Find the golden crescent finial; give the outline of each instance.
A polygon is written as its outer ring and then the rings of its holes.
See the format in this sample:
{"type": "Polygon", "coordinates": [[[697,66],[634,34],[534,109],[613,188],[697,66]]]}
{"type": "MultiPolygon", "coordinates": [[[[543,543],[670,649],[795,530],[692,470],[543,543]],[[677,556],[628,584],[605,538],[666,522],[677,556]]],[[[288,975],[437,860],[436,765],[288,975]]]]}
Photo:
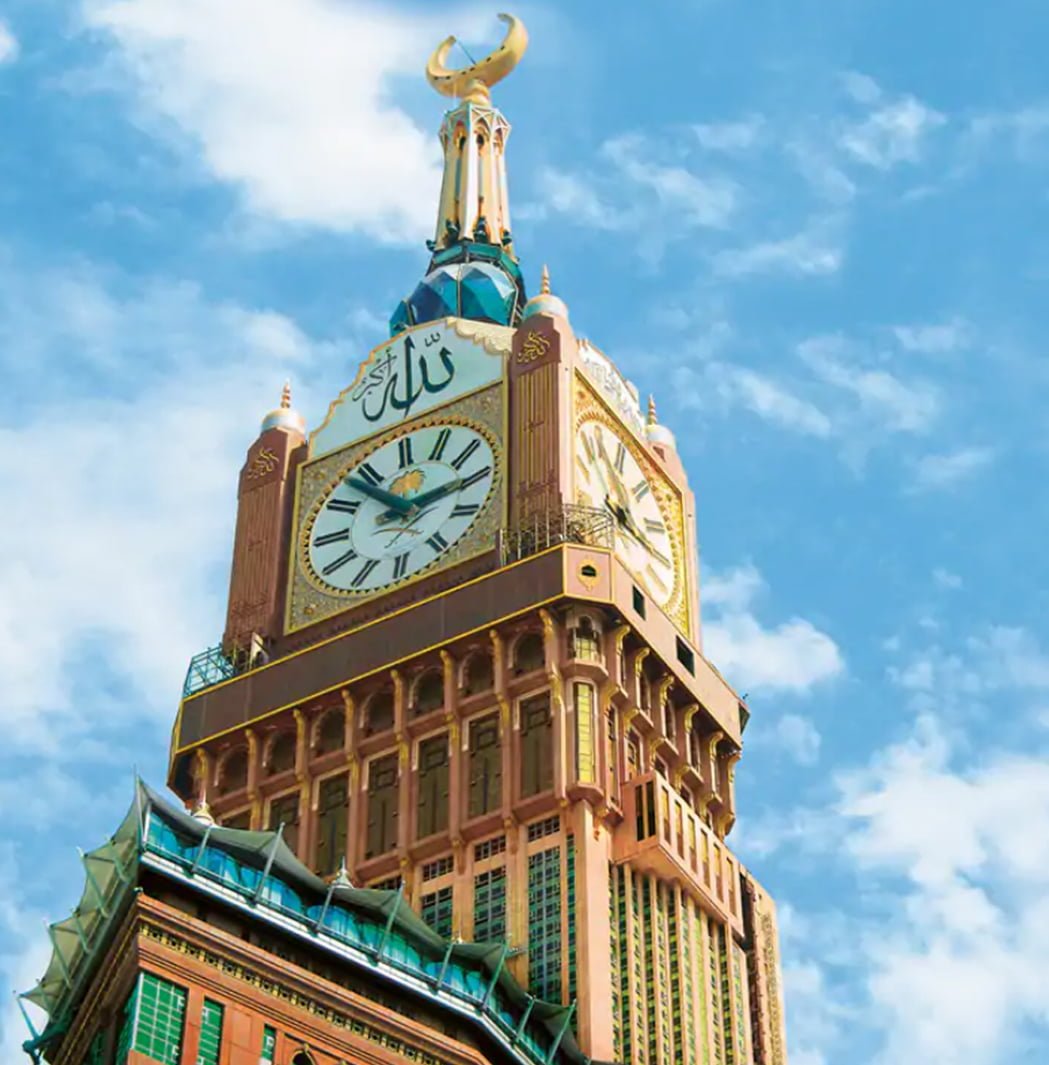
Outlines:
{"type": "Polygon", "coordinates": [[[483,59],[465,68],[454,70],[446,66],[447,55],[457,39],[454,35],[447,38],[435,49],[427,64],[426,71],[428,81],[439,92],[447,96],[484,104],[490,103],[489,88],[507,76],[519,62],[528,45],[528,35],[523,23],[513,15],[501,13],[497,17],[507,24],[507,31],[500,46],[483,59]]]}

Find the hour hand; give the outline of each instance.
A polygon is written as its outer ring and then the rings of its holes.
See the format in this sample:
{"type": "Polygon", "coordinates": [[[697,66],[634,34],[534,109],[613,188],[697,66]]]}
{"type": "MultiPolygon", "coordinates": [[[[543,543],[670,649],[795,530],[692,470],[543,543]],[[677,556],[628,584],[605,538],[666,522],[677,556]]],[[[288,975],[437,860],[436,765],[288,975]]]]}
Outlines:
{"type": "MultiPolygon", "coordinates": [[[[419,509],[428,506],[448,494],[459,489],[462,483],[461,478],[456,478],[428,491],[409,498],[412,510],[407,513],[413,513],[419,509]]],[[[399,517],[401,513],[395,513],[391,510],[379,516],[378,522],[383,523],[395,520],[399,517]]]]}
{"type": "Polygon", "coordinates": [[[385,490],[365,480],[351,476],[346,478],[346,483],[351,487],[374,499],[400,514],[406,515],[412,513],[416,506],[413,501],[385,490]]]}

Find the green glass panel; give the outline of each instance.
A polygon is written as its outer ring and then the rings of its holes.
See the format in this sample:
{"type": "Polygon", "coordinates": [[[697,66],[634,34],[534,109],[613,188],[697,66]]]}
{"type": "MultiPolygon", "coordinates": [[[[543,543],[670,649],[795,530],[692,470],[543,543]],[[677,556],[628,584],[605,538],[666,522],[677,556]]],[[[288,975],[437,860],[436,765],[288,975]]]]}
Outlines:
{"type": "Polygon", "coordinates": [[[223,1010],[222,1005],[206,999],[202,1009],[200,1035],[197,1060],[197,1065],[218,1065],[222,1034],[223,1010]]]}
{"type": "Polygon", "coordinates": [[[452,905],[452,888],[448,886],[423,896],[421,902],[421,915],[423,919],[433,930],[446,939],[450,939],[452,935],[453,910],[452,905]]]}
{"type": "Polygon", "coordinates": [[[532,994],[544,1001],[561,1002],[561,902],[562,898],[560,846],[529,855],[528,878],[529,932],[528,940],[529,960],[529,983],[532,994]]]}
{"type": "Polygon", "coordinates": [[[474,900],[474,942],[503,941],[506,936],[506,869],[501,867],[475,875],[474,900]]]}

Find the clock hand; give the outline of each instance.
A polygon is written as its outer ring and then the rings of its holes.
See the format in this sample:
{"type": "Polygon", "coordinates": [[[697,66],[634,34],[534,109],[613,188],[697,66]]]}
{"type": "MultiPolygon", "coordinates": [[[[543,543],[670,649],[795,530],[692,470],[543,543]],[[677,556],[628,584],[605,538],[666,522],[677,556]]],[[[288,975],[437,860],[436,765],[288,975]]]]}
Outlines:
{"type": "MultiPolygon", "coordinates": [[[[410,504],[410,509],[405,513],[413,513],[421,507],[425,507],[448,494],[459,489],[462,483],[461,478],[456,478],[435,488],[415,496],[405,498],[410,504]]],[[[378,524],[384,524],[389,521],[397,519],[398,515],[388,511],[377,518],[378,524]]]]}
{"type": "Polygon", "coordinates": [[[382,489],[362,479],[350,476],[345,479],[348,485],[381,503],[383,503],[393,511],[403,515],[411,514],[417,505],[413,501],[382,489]]]}

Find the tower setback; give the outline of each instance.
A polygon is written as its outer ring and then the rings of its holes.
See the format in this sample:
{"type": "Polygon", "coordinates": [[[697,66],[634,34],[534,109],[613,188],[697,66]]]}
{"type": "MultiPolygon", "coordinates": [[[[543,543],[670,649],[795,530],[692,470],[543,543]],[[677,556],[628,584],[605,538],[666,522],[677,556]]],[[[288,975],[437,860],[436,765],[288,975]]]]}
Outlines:
{"type": "Polygon", "coordinates": [[[351,1062],[784,1065],[786,1053],[775,904],[727,844],[736,817],[735,773],[749,711],[702,652],[694,498],[673,435],[602,350],[577,334],[545,268],[539,292],[529,300],[510,229],[505,150],[510,128],[489,90],[521,60],[528,39],[520,20],[504,15],[506,39],[491,55],[460,72],[446,67],[450,37],[426,66],[430,84],[456,100],[440,127],[445,169],[426,275],[392,312],[389,337],[375,347],[311,432],[285,393],[250,447],[240,475],[228,610],[222,642],[192,659],[172,736],[169,783],[184,809],[137,782],[129,814],[109,842],[85,856],[85,892],[73,916],[52,926],[53,960],[30,998],[50,1020],[25,1043],[31,1057],[61,1065],[163,1062],[169,1065],[334,1065],[351,1062]]]}

